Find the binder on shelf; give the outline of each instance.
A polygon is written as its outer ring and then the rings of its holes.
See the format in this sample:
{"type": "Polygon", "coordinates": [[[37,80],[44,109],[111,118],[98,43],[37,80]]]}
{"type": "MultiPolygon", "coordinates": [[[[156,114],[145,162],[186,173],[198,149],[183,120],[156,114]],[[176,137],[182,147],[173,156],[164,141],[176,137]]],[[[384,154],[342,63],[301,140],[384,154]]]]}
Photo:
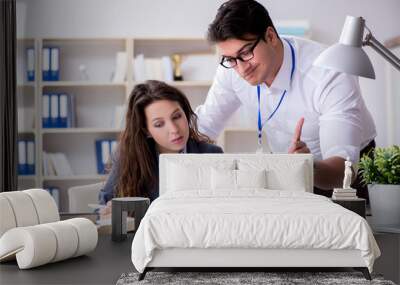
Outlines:
{"type": "Polygon", "coordinates": [[[109,163],[110,163],[114,161],[115,161],[116,157],[117,147],[118,149],[118,144],[116,140],[111,140],[113,141],[110,141],[111,146],[110,159],[109,163]]]}
{"type": "Polygon", "coordinates": [[[18,174],[21,175],[34,175],[35,173],[35,145],[33,140],[18,140],[18,174]]]}
{"type": "Polygon", "coordinates": [[[75,106],[74,95],[70,94],[67,94],[67,102],[68,110],[67,127],[71,128],[76,127],[76,122],[75,118],[76,118],[75,110],[75,106]]]}
{"type": "Polygon", "coordinates": [[[68,104],[68,95],[66,94],[60,94],[59,96],[58,94],[59,104],[59,114],[57,122],[57,127],[62,128],[67,128],[68,126],[68,116],[69,111],[68,104]]]}
{"type": "Polygon", "coordinates": [[[115,154],[117,150],[117,142],[118,141],[115,140],[111,141],[111,155],[113,159],[115,156],[115,154]]]}
{"type": "Polygon", "coordinates": [[[46,47],[45,46],[42,50],[42,80],[45,81],[49,81],[51,80],[50,71],[50,48],[46,47]]]}
{"type": "Polygon", "coordinates": [[[35,79],[34,61],[35,62],[34,48],[27,48],[27,81],[34,81],[35,79]]]}
{"type": "Polygon", "coordinates": [[[34,175],[35,173],[35,146],[34,141],[26,141],[26,155],[27,159],[26,160],[27,164],[26,171],[27,169],[27,173],[26,174],[30,175],[34,175]]]}
{"type": "Polygon", "coordinates": [[[51,127],[50,112],[50,94],[43,94],[42,97],[42,127],[45,128],[49,128],[51,127]]]}
{"type": "Polygon", "coordinates": [[[59,124],[59,98],[58,94],[51,94],[50,97],[50,127],[53,128],[57,128],[59,124]]]}
{"type": "Polygon", "coordinates": [[[110,164],[110,160],[112,153],[112,149],[116,150],[116,141],[114,140],[96,140],[95,143],[97,165],[97,167],[98,174],[106,174],[107,166],[109,162],[110,164]]]}
{"type": "Polygon", "coordinates": [[[26,175],[27,173],[26,153],[26,142],[23,140],[18,140],[18,174],[21,175],[26,175]]]}
{"type": "Polygon", "coordinates": [[[53,81],[58,81],[60,78],[59,65],[59,61],[60,49],[57,47],[51,47],[50,50],[50,80],[53,81]]]}
{"type": "Polygon", "coordinates": [[[64,93],[58,94],[55,93],[51,94],[43,94],[42,103],[42,128],[66,128],[75,127],[75,112],[73,96],[69,94],[64,93]]]}

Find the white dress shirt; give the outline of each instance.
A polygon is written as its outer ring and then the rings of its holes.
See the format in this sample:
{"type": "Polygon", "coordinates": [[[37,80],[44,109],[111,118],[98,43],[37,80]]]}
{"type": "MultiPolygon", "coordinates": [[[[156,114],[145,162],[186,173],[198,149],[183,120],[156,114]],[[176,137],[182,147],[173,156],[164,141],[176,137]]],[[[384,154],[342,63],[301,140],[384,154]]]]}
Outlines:
{"type": "MultiPolygon", "coordinates": [[[[283,92],[287,91],[279,108],[273,117],[263,125],[263,134],[273,152],[287,152],[294,134],[296,124],[301,117],[305,118],[302,130],[301,140],[305,142],[316,160],[337,156],[344,158],[349,157],[351,161],[358,162],[360,150],[376,137],[376,132],[373,120],[362,98],[357,77],[333,71],[312,66],[314,59],[322,52],[325,47],[318,43],[309,40],[297,38],[287,38],[294,48],[295,54],[295,68],[292,80],[290,76],[292,65],[292,58],[289,44],[283,39],[284,52],[283,63],[270,87],[265,84],[261,85],[260,107],[263,124],[268,116],[275,110],[283,92]]],[[[250,124],[257,130],[258,103],[257,96],[257,87],[251,85],[246,81],[233,69],[229,69],[219,66],[205,103],[197,108],[196,112],[199,118],[199,130],[213,139],[216,139],[233,113],[242,106],[247,114],[251,115],[248,119],[250,124]]],[[[255,134],[254,141],[258,140],[255,134]]]]}

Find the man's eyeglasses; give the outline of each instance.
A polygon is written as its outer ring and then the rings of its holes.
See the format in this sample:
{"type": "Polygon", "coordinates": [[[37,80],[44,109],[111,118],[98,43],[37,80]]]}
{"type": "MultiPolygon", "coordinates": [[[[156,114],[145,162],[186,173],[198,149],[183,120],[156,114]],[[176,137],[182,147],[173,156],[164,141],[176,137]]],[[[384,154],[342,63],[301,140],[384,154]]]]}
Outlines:
{"type": "Polygon", "coordinates": [[[253,52],[255,48],[261,39],[261,37],[260,36],[250,48],[240,52],[237,57],[229,57],[223,56],[220,62],[221,65],[226,68],[232,68],[236,66],[237,64],[237,60],[239,60],[243,62],[246,62],[250,60],[254,57],[254,52],[253,52]]]}

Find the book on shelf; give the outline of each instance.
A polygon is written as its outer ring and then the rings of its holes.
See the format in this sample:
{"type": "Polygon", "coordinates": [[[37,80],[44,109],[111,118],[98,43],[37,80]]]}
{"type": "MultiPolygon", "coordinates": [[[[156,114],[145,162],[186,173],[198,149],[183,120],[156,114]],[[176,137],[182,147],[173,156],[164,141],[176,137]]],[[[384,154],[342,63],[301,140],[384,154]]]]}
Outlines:
{"type": "Polygon", "coordinates": [[[116,59],[115,70],[113,74],[112,79],[111,81],[115,83],[120,83],[124,82],[126,78],[127,68],[127,56],[126,52],[117,52],[116,55],[116,59]]]}
{"type": "Polygon", "coordinates": [[[106,174],[108,166],[112,161],[117,148],[117,141],[115,140],[96,140],[95,143],[96,156],[97,164],[97,170],[98,174],[106,174]]]}
{"type": "Polygon", "coordinates": [[[181,70],[184,80],[191,81],[212,81],[216,72],[219,63],[219,59],[216,54],[198,53],[199,54],[195,53],[191,54],[184,54],[182,57],[181,70]]]}
{"type": "Polygon", "coordinates": [[[43,171],[43,175],[48,176],[55,176],[55,172],[53,167],[50,163],[50,157],[48,157],[48,153],[44,151],[42,152],[42,156],[43,164],[42,162],[43,171]]]}
{"type": "Polygon", "coordinates": [[[134,80],[139,81],[137,82],[145,81],[145,70],[144,59],[144,55],[142,54],[138,54],[134,59],[132,63],[133,63],[133,72],[134,80]]]}
{"type": "Polygon", "coordinates": [[[134,80],[140,82],[147,80],[173,81],[173,67],[171,59],[169,56],[158,57],[154,58],[145,58],[143,54],[138,54],[135,58],[133,62],[133,71],[134,80]]]}
{"type": "Polygon", "coordinates": [[[48,176],[70,176],[74,175],[70,164],[65,154],[63,153],[53,153],[43,152],[42,156],[43,162],[43,175],[48,176]]]}
{"type": "Polygon", "coordinates": [[[169,82],[174,80],[173,73],[173,66],[171,58],[168,56],[163,56],[161,59],[162,64],[163,76],[163,80],[165,81],[169,81],[169,82]]]}
{"type": "Polygon", "coordinates": [[[33,140],[18,140],[18,174],[21,175],[34,175],[35,173],[35,144],[33,140]]]}
{"type": "MultiPolygon", "coordinates": [[[[166,81],[173,81],[173,64],[170,56],[165,56],[154,58],[145,58],[143,54],[140,54],[135,57],[133,71],[134,69],[134,79],[139,82],[151,79],[166,81]]],[[[214,54],[188,54],[182,55],[182,61],[180,66],[182,74],[185,80],[202,81],[212,80],[215,74],[218,64],[218,56],[214,54]]]]}
{"type": "Polygon", "coordinates": [[[120,130],[125,128],[125,118],[127,106],[125,105],[119,105],[114,107],[114,114],[113,119],[111,123],[111,127],[120,130]]]}
{"type": "Polygon", "coordinates": [[[42,95],[42,128],[68,128],[75,127],[75,111],[74,96],[70,94],[64,93],[47,93],[42,95]]]}
{"type": "Polygon", "coordinates": [[[145,74],[146,80],[150,79],[159,80],[163,80],[163,78],[162,63],[161,58],[145,58],[144,62],[145,64],[145,74]]]}

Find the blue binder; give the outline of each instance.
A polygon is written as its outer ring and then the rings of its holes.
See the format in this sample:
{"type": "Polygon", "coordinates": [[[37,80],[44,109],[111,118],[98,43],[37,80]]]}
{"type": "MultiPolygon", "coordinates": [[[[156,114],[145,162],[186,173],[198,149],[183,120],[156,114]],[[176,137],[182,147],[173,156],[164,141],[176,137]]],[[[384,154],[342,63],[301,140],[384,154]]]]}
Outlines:
{"type": "Polygon", "coordinates": [[[49,128],[51,127],[50,116],[50,94],[43,94],[42,97],[42,127],[45,128],[49,128]]]}
{"type": "Polygon", "coordinates": [[[59,61],[60,49],[57,47],[51,47],[50,50],[50,80],[53,81],[58,81],[60,77],[59,66],[59,61]]]}
{"type": "Polygon", "coordinates": [[[33,140],[28,140],[30,141],[26,141],[26,174],[29,175],[34,175],[35,173],[35,145],[33,140]]]}
{"type": "Polygon", "coordinates": [[[67,94],[68,98],[68,114],[67,123],[67,127],[72,128],[74,128],[76,125],[76,119],[75,121],[76,116],[75,112],[74,95],[72,94],[67,94]]]}
{"type": "Polygon", "coordinates": [[[59,98],[58,94],[52,93],[54,94],[50,94],[50,127],[53,128],[57,128],[59,124],[59,98]]]}
{"type": "Polygon", "coordinates": [[[105,174],[106,172],[106,168],[108,161],[109,163],[111,152],[111,144],[113,140],[96,140],[95,143],[97,165],[97,167],[98,174],[105,174]]]}
{"type": "Polygon", "coordinates": [[[116,153],[118,145],[117,146],[117,142],[116,140],[112,140],[110,141],[111,149],[111,158],[113,161],[116,157],[116,153]]]}
{"type": "Polygon", "coordinates": [[[50,53],[51,49],[47,47],[44,47],[42,50],[42,80],[45,81],[49,81],[51,80],[50,71],[50,53]]]}
{"type": "Polygon", "coordinates": [[[35,64],[35,59],[34,48],[27,48],[27,66],[26,64],[27,72],[27,80],[30,81],[34,81],[35,79],[34,72],[36,71],[34,70],[35,64]]]}
{"type": "Polygon", "coordinates": [[[26,175],[27,173],[26,153],[26,142],[23,140],[18,140],[18,174],[21,175],[26,175]]]}
{"type": "Polygon", "coordinates": [[[68,119],[70,115],[69,105],[68,100],[69,102],[68,94],[60,94],[58,95],[59,103],[59,111],[58,122],[57,127],[62,128],[67,128],[68,126],[68,119]]]}

